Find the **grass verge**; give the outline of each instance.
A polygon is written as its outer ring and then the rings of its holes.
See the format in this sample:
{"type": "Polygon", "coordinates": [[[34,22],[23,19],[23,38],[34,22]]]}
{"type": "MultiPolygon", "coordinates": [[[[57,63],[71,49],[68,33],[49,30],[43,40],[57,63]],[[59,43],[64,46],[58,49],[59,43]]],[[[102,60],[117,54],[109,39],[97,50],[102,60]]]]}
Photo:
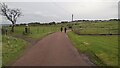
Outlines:
{"type": "Polygon", "coordinates": [[[21,39],[16,38],[11,36],[4,36],[3,34],[2,41],[2,64],[3,66],[8,64],[9,62],[14,60],[17,59],[18,55],[19,57],[20,55],[24,50],[27,44],[27,42],[21,39]]]}
{"type": "Polygon", "coordinates": [[[71,40],[76,48],[82,52],[83,53],[87,54],[92,62],[96,64],[96,65],[105,66],[117,66],[118,64],[118,36],[84,36],[78,35],[73,32],[68,32],[68,35],[71,40]]]}

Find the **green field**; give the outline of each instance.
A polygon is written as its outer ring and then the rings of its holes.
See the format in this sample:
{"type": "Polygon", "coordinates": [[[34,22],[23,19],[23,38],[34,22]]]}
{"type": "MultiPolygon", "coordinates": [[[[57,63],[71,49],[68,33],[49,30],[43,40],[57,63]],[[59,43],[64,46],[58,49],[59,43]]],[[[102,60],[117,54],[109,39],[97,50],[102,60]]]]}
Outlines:
{"type": "Polygon", "coordinates": [[[100,22],[96,23],[92,22],[78,23],[77,23],[73,25],[73,29],[76,33],[81,34],[118,34],[118,22],[116,21],[112,21],[110,22],[100,22]]]}
{"type": "MultiPolygon", "coordinates": [[[[27,36],[27,38],[38,39],[50,33],[52,33],[60,30],[60,26],[58,25],[45,25],[47,26],[43,25],[44,26],[39,25],[41,26],[29,26],[30,30],[30,34],[24,35],[23,33],[25,30],[25,26],[17,26],[15,27],[15,31],[16,32],[12,33],[9,32],[8,35],[17,36],[22,36],[26,38],[27,36]]],[[[9,27],[8,26],[10,32],[10,30],[12,28],[9,27]]]]}
{"type": "Polygon", "coordinates": [[[73,32],[69,32],[68,35],[71,40],[76,48],[82,52],[82,53],[86,53],[88,55],[92,62],[93,62],[98,65],[104,65],[113,66],[118,65],[118,36],[84,36],[78,35],[73,32]]]}

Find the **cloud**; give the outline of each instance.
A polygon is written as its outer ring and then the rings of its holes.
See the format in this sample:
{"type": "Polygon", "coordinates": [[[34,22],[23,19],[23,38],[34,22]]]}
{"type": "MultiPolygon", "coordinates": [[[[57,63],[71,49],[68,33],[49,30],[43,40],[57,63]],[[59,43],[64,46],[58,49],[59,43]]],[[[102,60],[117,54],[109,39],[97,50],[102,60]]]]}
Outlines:
{"type": "Polygon", "coordinates": [[[1,0],[1,2],[118,2],[120,0],[1,0]]]}
{"type": "Polygon", "coordinates": [[[108,0],[110,1],[106,0],[105,1],[101,0],[91,0],[90,2],[87,0],[80,0],[80,2],[7,2],[6,4],[11,8],[20,8],[24,16],[20,17],[17,22],[19,23],[24,22],[28,22],[26,23],[36,21],[44,22],[59,21],[66,20],[71,21],[71,15],[74,14],[74,19],[104,19],[117,18],[118,14],[118,5],[117,1],[119,0],[108,0]]]}

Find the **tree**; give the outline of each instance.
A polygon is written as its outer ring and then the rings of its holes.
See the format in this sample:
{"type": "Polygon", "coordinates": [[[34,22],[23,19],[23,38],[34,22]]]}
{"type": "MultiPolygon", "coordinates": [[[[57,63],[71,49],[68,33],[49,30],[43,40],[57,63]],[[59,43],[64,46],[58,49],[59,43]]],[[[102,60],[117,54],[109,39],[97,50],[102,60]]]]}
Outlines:
{"type": "Polygon", "coordinates": [[[57,24],[54,22],[55,21],[51,22],[50,21],[49,25],[57,24]]]}
{"type": "Polygon", "coordinates": [[[20,9],[11,9],[7,7],[9,6],[4,3],[0,3],[0,14],[4,16],[10,21],[11,21],[12,25],[12,27],[11,31],[14,32],[14,27],[16,23],[17,19],[17,18],[21,16],[21,12],[20,9]]]}

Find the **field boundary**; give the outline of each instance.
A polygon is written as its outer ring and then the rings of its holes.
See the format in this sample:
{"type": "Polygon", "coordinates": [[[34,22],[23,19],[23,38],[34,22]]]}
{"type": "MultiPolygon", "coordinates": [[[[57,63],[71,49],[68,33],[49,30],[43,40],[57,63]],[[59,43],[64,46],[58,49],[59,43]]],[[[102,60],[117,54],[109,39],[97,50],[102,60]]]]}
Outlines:
{"type": "Polygon", "coordinates": [[[98,36],[105,36],[116,35],[120,35],[120,34],[80,34],[76,33],[76,34],[81,35],[87,35],[98,36]]]}

